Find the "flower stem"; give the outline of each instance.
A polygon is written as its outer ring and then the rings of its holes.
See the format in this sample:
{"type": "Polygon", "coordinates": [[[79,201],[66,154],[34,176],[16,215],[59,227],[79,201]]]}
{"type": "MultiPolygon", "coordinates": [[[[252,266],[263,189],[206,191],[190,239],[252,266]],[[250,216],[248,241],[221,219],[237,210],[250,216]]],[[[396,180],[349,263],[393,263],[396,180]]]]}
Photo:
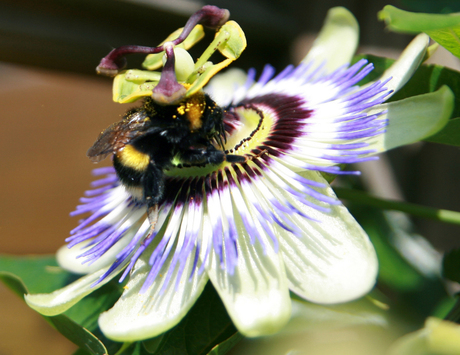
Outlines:
{"type": "Polygon", "coordinates": [[[134,343],[131,342],[127,342],[123,343],[123,344],[119,350],[115,355],[120,355],[134,343]]]}
{"type": "Polygon", "coordinates": [[[459,323],[460,321],[460,298],[457,298],[457,300],[455,304],[448,314],[443,318],[446,320],[451,321],[457,323],[459,323]]]}
{"type": "Polygon", "coordinates": [[[460,212],[441,209],[437,209],[405,202],[392,200],[388,200],[373,196],[361,191],[351,189],[335,187],[334,190],[339,198],[342,199],[389,210],[395,210],[400,211],[419,217],[433,219],[445,223],[460,224],[460,212]]]}

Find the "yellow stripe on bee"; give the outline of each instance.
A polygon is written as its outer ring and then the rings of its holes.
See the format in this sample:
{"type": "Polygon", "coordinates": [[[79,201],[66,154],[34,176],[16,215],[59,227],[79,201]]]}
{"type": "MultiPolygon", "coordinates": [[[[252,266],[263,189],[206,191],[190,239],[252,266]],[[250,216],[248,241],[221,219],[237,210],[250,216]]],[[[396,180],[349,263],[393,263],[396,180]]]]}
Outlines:
{"type": "Polygon", "coordinates": [[[206,108],[205,97],[203,93],[199,92],[189,98],[179,106],[178,105],[177,111],[180,115],[184,115],[189,122],[189,127],[191,131],[198,130],[202,125],[202,117],[204,112],[206,108]]]}
{"type": "Polygon", "coordinates": [[[122,164],[127,167],[140,171],[145,170],[149,164],[150,158],[147,154],[141,152],[131,145],[127,145],[116,154],[122,164]]]}

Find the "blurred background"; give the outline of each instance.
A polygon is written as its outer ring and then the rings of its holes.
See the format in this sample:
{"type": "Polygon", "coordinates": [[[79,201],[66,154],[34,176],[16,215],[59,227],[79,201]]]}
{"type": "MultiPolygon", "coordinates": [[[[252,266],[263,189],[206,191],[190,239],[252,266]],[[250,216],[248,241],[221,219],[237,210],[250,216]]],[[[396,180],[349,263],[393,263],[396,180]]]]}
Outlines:
{"type": "MultiPolygon", "coordinates": [[[[54,253],[78,221],[68,217],[92,179],[91,170],[95,167],[84,155],[102,130],[118,119],[131,106],[115,104],[111,99],[111,79],[95,75],[96,64],[113,48],[125,44],[156,45],[177,28],[183,26],[190,15],[207,3],[199,1],[177,0],[128,0],[122,1],[92,0],[0,0],[0,106],[1,110],[0,149],[1,165],[0,184],[2,192],[0,202],[0,253],[17,255],[54,253]]],[[[387,32],[375,14],[386,5],[391,4],[403,9],[430,12],[460,12],[458,1],[314,0],[215,0],[211,4],[230,9],[231,17],[243,27],[248,41],[248,47],[236,64],[244,70],[254,66],[259,72],[266,62],[280,70],[289,63],[297,63],[307,51],[322,24],[328,9],[334,6],[345,6],[356,16],[361,28],[361,52],[396,57],[411,37],[387,32]]],[[[397,173],[388,186],[377,192],[390,197],[400,197],[410,202],[460,211],[458,178],[460,158],[459,149],[431,144],[417,144],[388,155],[388,166],[394,166],[397,173]]],[[[0,355],[34,354],[63,355],[72,353],[76,347],[55,331],[0,283],[0,355]]],[[[416,220],[417,232],[429,238],[439,250],[460,246],[459,229],[449,225],[416,220]]],[[[440,51],[433,60],[458,69],[460,64],[450,54],[440,51]]],[[[129,67],[138,65],[143,57],[129,56],[129,67]]],[[[311,341],[318,349],[325,340],[311,341]]],[[[380,186],[378,180],[374,180],[374,185],[380,186]]]]}

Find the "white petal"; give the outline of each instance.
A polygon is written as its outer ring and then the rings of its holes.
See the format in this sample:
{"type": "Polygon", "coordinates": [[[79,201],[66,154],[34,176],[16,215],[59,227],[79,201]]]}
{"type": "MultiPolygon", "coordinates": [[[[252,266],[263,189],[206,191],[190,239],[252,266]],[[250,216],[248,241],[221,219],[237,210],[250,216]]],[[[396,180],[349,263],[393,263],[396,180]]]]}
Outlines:
{"type": "MultiPolygon", "coordinates": [[[[253,244],[250,243],[250,236],[238,216],[234,222],[238,231],[237,248],[238,254],[237,265],[232,275],[220,265],[220,260],[215,251],[211,252],[210,259],[207,269],[208,275],[226,307],[229,314],[238,330],[245,336],[253,337],[271,334],[282,328],[287,322],[290,316],[291,306],[287,282],[282,259],[274,250],[271,243],[265,235],[264,246],[257,241],[253,244]]],[[[258,225],[257,227],[260,235],[264,236],[262,228],[258,225]]]]}
{"type": "Polygon", "coordinates": [[[64,269],[77,274],[87,274],[92,273],[98,270],[99,266],[97,261],[91,265],[81,263],[85,260],[77,257],[88,249],[86,245],[90,243],[90,241],[85,241],[76,246],[69,248],[67,244],[58,249],[56,256],[57,261],[60,266],[64,269]]]}
{"type": "MultiPolygon", "coordinates": [[[[86,246],[92,241],[90,240],[83,242],[70,248],[66,245],[62,246],[57,252],[56,257],[59,265],[66,270],[78,274],[87,274],[95,272],[100,269],[109,266],[115,261],[118,254],[124,247],[128,245],[137,230],[133,228],[128,232],[113,246],[104,254],[92,263],[84,263],[85,257],[77,258],[78,256],[87,251],[90,247],[86,246]]],[[[145,214],[144,210],[138,213],[145,214]]]]}
{"type": "Polygon", "coordinates": [[[313,62],[317,65],[325,64],[328,71],[331,72],[350,62],[356,50],[359,39],[359,26],[354,16],[346,9],[342,7],[336,7],[329,10],[326,18],[325,23],[307,56],[301,62],[313,62]]]}
{"type": "Polygon", "coordinates": [[[85,296],[96,290],[108,282],[117,275],[124,265],[122,265],[102,281],[94,286],[90,286],[95,282],[109,269],[108,267],[91,274],[89,274],[81,278],[65,287],[48,294],[29,294],[25,295],[25,300],[29,306],[45,316],[55,316],[65,311],[81,300],[85,296]]]}
{"type": "Polygon", "coordinates": [[[195,302],[201,293],[207,281],[206,275],[195,272],[191,280],[189,277],[194,266],[194,257],[193,253],[180,268],[182,274],[176,289],[176,279],[179,269],[175,268],[172,278],[162,292],[164,277],[168,272],[173,254],[171,253],[161,269],[160,273],[146,292],[140,293],[141,288],[151,268],[148,261],[152,251],[156,245],[151,245],[138,260],[122,295],[113,308],[101,314],[99,318],[99,325],[103,333],[110,339],[121,342],[130,342],[150,338],[162,333],[176,325],[185,315],[195,302]]]}
{"type": "Polygon", "coordinates": [[[415,37],[405,49],[397,60],[384,72],[379,80],[384,81],[390,78],[392,79],[384,86],[389,90],[395,91],[386,98],[388,98],[405,85],[408,80],[410,79],[421,63],[425,56],[429,43],[429,36],[423,33],[415,37]]]}
{"type": "Polygon", "coordinates": [[[246,72],[240,69],[236,68],[232,68],[227,70],[223,73],[217,75],[211,79],[204,89],[218,105],[224,107],[231,103],[231,97],[232,99],[235,89],[245,84],[247,76],[246,72]]]}
{"type": "Polygon", "coordinates": [[[436,92],[415,96],[402,100],[376,106],[368,114],[372,114],[386,109],[388,112],[380,117],[389,119],[389,123],[386,132],[376,137],[371,143],[370,147],[376,149],[380,152],[416,142],[428,137],[436,133],[446,125],[451,115],[454,105],[454,97],[449,87],[443,86],[436,92]]]}
{"type": "MultiPolygon", "coordinates": [[[[288,232],[280,227],[278,229],[281,251],[286,266],[286,270],[290,283],[290,289],[306,299],[314,302],[323,304],[345,302],[361,297],[371,290],[376,280],[378,264],[375,251],[366,234],[360,226],[343,205],[330,205],[331,212],[321,212],[302,204],[291,201],[302,213],[322,222],[310,221],[298,215],[291,216],[292,220],[305,234],[298,236],[288,232]]],[[[311,180],[328,184],[318,172],[308,171],[301,175],[311,180]]],[[[330,197],[335,197],[332,189],[328,188],[325,194],[330,197]]]]}

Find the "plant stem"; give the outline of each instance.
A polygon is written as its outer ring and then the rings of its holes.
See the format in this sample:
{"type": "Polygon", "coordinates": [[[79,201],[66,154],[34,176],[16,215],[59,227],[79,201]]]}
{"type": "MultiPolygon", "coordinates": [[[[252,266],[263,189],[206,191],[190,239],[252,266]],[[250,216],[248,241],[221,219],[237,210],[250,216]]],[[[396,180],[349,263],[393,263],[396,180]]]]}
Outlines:
{"type": "Polygon", "coordinates": [[[362,191],[351,189],[335,187],[334,190],[339,198],[342,199],[358,203],[372,206],[387,210],[395,210],[404,212],[418,217],[431,219],[446,223],[460,224],[460,212],[441,209],[437,209],[401,201],[383,199],[378,197],[372,196],[362,191]]]}

